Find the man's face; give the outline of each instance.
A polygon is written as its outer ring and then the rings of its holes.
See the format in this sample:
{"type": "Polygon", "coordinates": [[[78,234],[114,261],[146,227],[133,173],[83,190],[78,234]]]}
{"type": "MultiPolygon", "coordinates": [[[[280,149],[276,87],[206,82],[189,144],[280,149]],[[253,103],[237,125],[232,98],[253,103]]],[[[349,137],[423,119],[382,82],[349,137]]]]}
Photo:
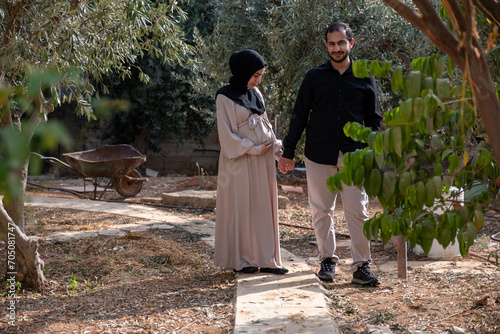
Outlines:
{"type": "Polygon", "coordinates": [[[265,70],[265,68],[264,68],[254,73],[254,74],[250,79],[247,84],[247,88],[249,89],[253,89],[254,88],[259,84],[261,83],[261,79],[263,74],[265,70]]]}
{"type": "Polygon", "coordinates": [[[327,34],[327,40],[325,44],[327,48],[329,56],[331,60],[337,63],[341,63],[346,60],[354,43],[354,39],[348,40],[346,36],[345,31],[339,32],[340,31],[335,31],[327,34]]]}

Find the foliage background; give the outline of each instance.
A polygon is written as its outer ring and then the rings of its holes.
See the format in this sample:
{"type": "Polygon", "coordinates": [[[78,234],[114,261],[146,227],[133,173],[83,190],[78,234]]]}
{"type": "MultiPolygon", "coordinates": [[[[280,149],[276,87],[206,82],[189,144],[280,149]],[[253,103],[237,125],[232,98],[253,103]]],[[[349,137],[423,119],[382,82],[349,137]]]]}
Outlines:
{"type": "MultiPolygon", "coordinates": [[[[350,25],[353,31],[355,42],[352,54],[355,59],[380,59],[409,65],[413,58],[438,52],[423,35],[391,10],[379,2],[371,1],[346,2],[342,1],[308,1],[304,0],[292,1],[271,1],[267,0],[247,1],[235,1],[224,0],[215,2],[214,11],[218,24],[213,34],[204,40],[200,35],[197,39],[197,53],[204,80],[197,86],[200,92],[208,96],[213,95],[218,88],[226,83],[230,76],[227,60],[234,51],[250,47],[261,53],[268,65],[261,85],[266,101],[269,117],[276,121],[278,138],[286,133],[295,98],[305,73],[310,69],[325,62],[328,58],[324,45],[324,32],[329,25],[336,21],[342,21],[350,25]]],[[[383,111],[396,99],[390,93],[390,83],[381,79],[379,83],[380,99],[383,111]]]]}
{"type": "MultiPolygon", "coordinates": [[[[209,96],[195,94],[192,87],[198,68],[194,55],[185,58],[183,63],[169,64],[154,54],[146,54],[141,58],[137,59],[136,66],[141,69],[133,68],[129,77],[124,78],[116,74],[110,75],[106,80],[105,84],[110,93],[103,96],[108,98],[126,100],[129,104],[129,113],[116,110],[108,117],[109,121],[102,124],[98,122],[92,122],[91,128],[99,127],[104,131],[103,137],[110,139],[112,143],[133,143],[139,141],[138,145],[156,152],[160,150],[160,146],[166,139],[173,140],[181,144],[187,140],[193,140],[202,144],[214,129],[214,100],[209,96]],[[141,79],[144,74],[148,79],[147,83],[141,79]]],[[[207,1],[186,1],[180,5],[187,14],[188,20],[179,23],[187,44],[193,46],[195,33],[205,36],[211,35],[216,23],[212,13],[212,4],[207,1]]]]}

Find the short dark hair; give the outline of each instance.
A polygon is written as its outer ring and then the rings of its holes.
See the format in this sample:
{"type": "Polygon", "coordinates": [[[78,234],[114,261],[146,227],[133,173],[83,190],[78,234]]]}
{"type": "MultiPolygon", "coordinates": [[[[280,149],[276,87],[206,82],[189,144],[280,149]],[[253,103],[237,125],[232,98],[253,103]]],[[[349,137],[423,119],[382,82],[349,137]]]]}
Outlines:
{"type": "Polygon", "coordinates": [[[346,24],[341,22],[338,22],[331,24],[327,29],[325,33],[325,41],[327,41],[327,34],[336,31],[341,32],[345,31],[346,36],[349,41],[351,41],[353,37],[352,36],[352,31],[350,27],[346,24]]]}

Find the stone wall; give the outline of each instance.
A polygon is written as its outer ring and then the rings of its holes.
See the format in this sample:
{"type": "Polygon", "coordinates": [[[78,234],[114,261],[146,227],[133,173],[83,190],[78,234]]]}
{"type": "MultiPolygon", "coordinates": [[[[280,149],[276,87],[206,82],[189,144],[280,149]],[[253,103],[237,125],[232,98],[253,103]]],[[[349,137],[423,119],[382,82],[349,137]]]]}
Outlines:
{"type": "MultiPolygon", "coordinates": [[[[199,174],[201,169],[210,175],[216,175],[218,168],[218,160],[220,149],[217,133],[215,130],[204,142],[204,146],[192,141],[185,141],[181,144],[168,140],[163,143],[159,152],[143,149],[148,144],[140,143],[127,143],[129,144],[147,156],[147,162],[138,169],[144,176],[146,172],[146,168],[157,172],[159,176],[164,176],[176,174],[190,176],[199,174]]],[[[73,152],[93,149],[110,143],[109,139],[104,138],[100,130],[106,126],[105,121],[96,121],[91,127],[85,118],[76,116],[73,110],[69,105],[64,108],[57,108],[49,117],[59,120],[67,126],[71,135],[73,136],[74,143],[70,151],[73,152]]],[[[67,150],[59,148],[50,152],[36,152],[43,155],[54,157],[64,161],[63,153],[67,153],[67,150]]],[[[43,173],[48,173],[55,168],[47,163],[44,167],[43,173]]]]}

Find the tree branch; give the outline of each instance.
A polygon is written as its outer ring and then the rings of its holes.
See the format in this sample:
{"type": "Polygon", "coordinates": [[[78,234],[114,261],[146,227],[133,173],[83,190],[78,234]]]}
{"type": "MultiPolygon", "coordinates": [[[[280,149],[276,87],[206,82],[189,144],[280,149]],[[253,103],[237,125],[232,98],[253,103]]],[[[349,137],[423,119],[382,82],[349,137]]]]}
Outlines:
{"type": "Polygon", "coordinates": [[[442,2],[448,14],[453,26],[455,31],[458,33],[462,31],[467,31],[467,23],[464,17],[464,13],[462,11],[459,4],[454,0],[443,0],[442,2]]]}
{"type": "Polygon", "coordinates": [[[491,21],[498,27],[500,27],[500,4],[498,1],[492,0],[473,0],[473,1],[478,9],[491,21]]]}
{"type": "Polygon", "coordinates": [[[430,0],[413,0],[426,14],[426,16],[416,12],[400,0],[383,0],[386,4],[392,8],[401,16],[424,33],[434,44],[444,52],[461,68],[463,68],[465,61],[465,52],[458,49],[459,43],[457,39],[448,29],[444,24],[435,10],[432,6],[430,0]]]}
{"type": "Polygon", "coordinates": [[[53,103],[48,103],[45,99],[41,90],[40,90],[37,96],[33,101],[34,105],[34,110],[28,121],[29,123],[35,125],[31,127],[23,127],[23,132],[30,141],[34,134],[34,130],[42,121],[42,115],[47,115],[53,111],[54,107],[53,103]],[[31,129],[27,131],[26,129],[31,129]]]}
{"type": "Polygon", "coordinates": [[[22,0],[17,0],[15,5],[14,6],[10,5],[8,6],[9,12],[9,17],[5,31],[5,32],[2,44],[4,46],[8,44],[12,35],[15,31],[16,26],[15,24],[16,18],[17,20],[17,15],[21,9],[23,4],[22,0]]]}
{"type": "Polygon", "coordinates": [[[79,0],[71,0],[71,2],[70,9],[73,10],[77,9],[80,5],[81,1],[79,0]]]}

